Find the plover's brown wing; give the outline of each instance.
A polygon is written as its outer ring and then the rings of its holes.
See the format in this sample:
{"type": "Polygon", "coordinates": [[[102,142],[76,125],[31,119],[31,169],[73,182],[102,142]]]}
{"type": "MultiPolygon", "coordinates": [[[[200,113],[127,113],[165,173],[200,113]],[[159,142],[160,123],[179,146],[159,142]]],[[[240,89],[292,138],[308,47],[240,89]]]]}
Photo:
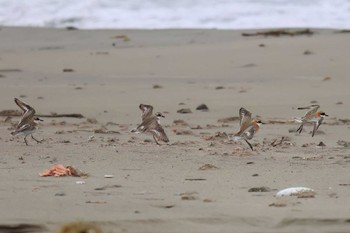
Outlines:
{"type": "Polygon", "coordinates": [[[240,121],[240,126],[244,125],[248,123],[250,124],[251,122],[251,113],[249,111],[242,107],[242,109],[241,107],[239,111],[240,121]]]}
{"type": "Polygon", "coordinates": [[[142,120],[143,120],[151,116],[152,116],[153,112],[153,106],[150,105],[140,104],[139,107],[142,112],[141,117],[142,115],[142,120]]]}
{"type": "Polygon", "coordinates": [[[157,118],[153,115],[151,115],[147,117],[143,119],[142,118],[142,123],[136,128],[136,132],[143,133],[147,131],[148,131],[156,126],[157,123],[158,125],[157,118]]]}
{"type": "Polygon", "coordinates": [[[317,111],[320,107],[320,105],[310,105],[312,106],[304,107],[299,107],[297,108],[298,110],[311,109],[307,112],[306,113],[304,117],[306,117],[306,118],[311,116],[317,112],[317,111]]]}
{"type": "Polygon", "coordinates": [[[21,118],[17,126],[17,128],[19,128],[23,125],[27,123],[33,118],[35,114],[35,110],[31,106],[16,98],[15,97],[15,102],[24,112],[24,113],[21,118]]]}
{"type": "Polygon", "coordinates": [[[305,114],[305,117],[309,117],[315,114],[319,108],[321,106],[317,105],[312,105],[310,110],[305,114]]]}
{"type": "Polygon", "coordinates": [[[158,141],[169,142],[169,140],[164,130],[160,124],[157,124],[155,127],[149,130],[157,140],[158,141]]]}
{"type": "Polygon", "coordinates": [[[234,135],[240,136],[252,123],[251,114],[249,111],[242,107],[239,111],[240,121],[240,128],[239,132],[234,135]]]}
{"type": "Polygon", "coordinates": [[[17,98],[14,98],[15,103],[25,112],[30,110],[34,110],[31,106],[22,101],[17,98]]]}
{"type": "Polygon", "coordinates": [[[315,133],[318,129],[320,125],[321,125],[324,118],[322,116],[319,120],[314,123],[314,129],[313,127],[312,138],[315,134],[315,133]]]}

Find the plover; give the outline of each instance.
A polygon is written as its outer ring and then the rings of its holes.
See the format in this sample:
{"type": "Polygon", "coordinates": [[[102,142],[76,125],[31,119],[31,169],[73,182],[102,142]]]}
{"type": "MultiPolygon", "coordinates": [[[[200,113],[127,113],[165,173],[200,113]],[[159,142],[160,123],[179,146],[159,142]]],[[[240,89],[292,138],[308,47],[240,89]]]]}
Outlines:
{"type": "Polygon", "coordinates": [[[324,118],[328,116],[325,112],[317,110],[320,108],[320,105],[310,105],[312,106],[305,107],[301,107],[297,108],[298,110],[311,109],[302,117],[295,117],[294,120],[299,123],[301,123],[300,127],[298,128],[296,132],[301,133],[303,129],[304,124],[308,123],[312,123],[314,126],[312,133],[312,138],[315,134],[315,133],[320,126],[324,119],[324,118]]]}
{"type": "Polygon", "coordinates": [[[154,115],[153,112],[153,106],[150,105],[140,104],[139,107],[142,112],[142,123],[136,128],[131,130],[131,132],[136,133],[151,133],[156,143],[160,146],[159,141],[168,142],[169,142],[169,140],[164,130],[160,124],[160,119],[165,117],[162,113],[158,112],[157,111],[154,115]]]}
{"type": "Polygon", "coordinates": [[[240,130],[232,137],[234,141],[242,140],[242,139],[248,144],[251,149],[252,150],[253,150],[253,146],[247,141],[251,139],[252,139],[255,133],[257,133],[259,129],[261,124],[263,124],[263,122],[257,119],[252,119],[251,114],[249,111],[242,107],[239,111],[240,121],[240,130]]]}
{"type": "Polygon", "coordinates": [[[44,140],[38,140],[32,135],[35,131],[37,128],[37,122],[43,120],[35,116],[35,110],[31,106],[16,98],[14,100],[17,105],[23,110],[23,115],[22,115],[20,120],[16,127],[15,131],[10,133],[14,136],[23,134],[24,136],[25,134],[24,140],[27,146],[28,146],[27,140],[26,139],[28,135],[31,135],[32,139],[36,141],[38,143],[40,143],[44,140]]]}

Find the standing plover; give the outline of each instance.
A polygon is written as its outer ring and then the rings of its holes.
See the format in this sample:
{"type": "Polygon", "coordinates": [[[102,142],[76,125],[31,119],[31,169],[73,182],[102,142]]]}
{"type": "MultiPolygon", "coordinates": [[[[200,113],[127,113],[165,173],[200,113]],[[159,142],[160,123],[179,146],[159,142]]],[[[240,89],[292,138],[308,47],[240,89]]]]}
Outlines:
{"type": "Polygon", "coordinates": [[[148,133],[152,134],[155,141],[160,146],[159,141],[162,141],[167,143],[169,140],[164,130],[160,124],[160,118],[164,118],[164,116],[162,113],[158,112],[154,114],[153,113],[153,106],[150,105],[140,104],[139,107],[142,112],[142,123],[136,128],[131,130],[131,132],[136,133],[148,133]]]}
{"type": "Polygon", "coordinates": [[[301,123],[300,127],[298,128],[296,132],[301,133],[303,129],[304,124],[308,123],[312,123],[314,126],[312,134],[312,138],[323,121],[324,118],[328,116],[325,112],[317,110],[320,108],[320,105],[310,105],[312,106],[305,107],[301,107],[297,108],[298,110],[311,109],[302,117],[295,117],[294,120],[299,123],[301,123]]]}
{"type": "Polygon", "coordinates": [[[36,141],[38,143],[40,143],[44,140],[38,140],[34,138],[32,134],[34,133],[37,128],[37,122],[43,120],[35,116],[35,110],[29,105],[16,98],[15,97],[15,102],[23,111],[23,115],[22,115],[20,120],[16,127],[15,131],[11,133],[14,136],[22,134],[25,135],[24,140],[27,146],[28,146],[28,144],[26,138],[29,135],[31,135],[32,139],[36,141]]]}
{"type": "Polygon", "coordinates": [[[247,141],[251,139],[252,139],[255,133],[257,133],[259,129],[261,124],[264,124],[260,120],[254,119],[251,118],[251,114],[249,111],[242,107],[239,111],[240,121],[240,130],[232,137],[235,141],[243,139],[249,146],[253,151],[253,146],[247,141]]]}

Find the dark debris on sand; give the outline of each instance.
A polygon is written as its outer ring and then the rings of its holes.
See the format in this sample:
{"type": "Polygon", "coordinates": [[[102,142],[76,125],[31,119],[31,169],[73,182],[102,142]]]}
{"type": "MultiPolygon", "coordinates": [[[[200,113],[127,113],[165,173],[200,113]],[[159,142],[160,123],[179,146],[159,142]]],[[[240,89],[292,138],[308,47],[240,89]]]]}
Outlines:
{"type": "Polygon", "coordinates": [[[248,192],[269,192],[272,190],[268,187],[262,186],[260,187],[254,187],[249,189],[248,192]]]}
{"type": "Polygon", "coordinates": [[[206,104],[199,104],[201,105],[197,106],[196,110],[207,111],[209,111],[209,109],[206,104]]]}
{"type": "Polygon", "coordinates": [[[283,36],[297,36],[306,35],[310,36],[314,34],[315,33],[311,30],[309,29],[305,29],[303,30],[298,30],[294,31],[286,30],[272,30],[259,32],[251,33],[242,33],[242,36],[248,37],[251,36],[266,36],[264,37],[272,36],[276,37],[283,36]]]}
{"type": "Polygon", "coordinates": [[[191,109],[187,108],[181,108],[183,109],[179,109],[177,112],[177,113],[186,114],[192,113],[191,109]]]}

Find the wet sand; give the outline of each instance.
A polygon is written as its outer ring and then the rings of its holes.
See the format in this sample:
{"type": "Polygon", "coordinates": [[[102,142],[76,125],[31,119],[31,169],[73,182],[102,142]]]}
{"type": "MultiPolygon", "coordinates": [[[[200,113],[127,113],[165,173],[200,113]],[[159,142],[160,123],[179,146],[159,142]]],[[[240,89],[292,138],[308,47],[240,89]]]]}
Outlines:
{"type": "Polygon", "coordinates": [[[33,106],[39,114],[57,114],[80,113],[84,118],[46,118],[34,136],[45,141],[41,145],[28,138],[29,146],[25,145],[22,136],[12,137],[10,133],[20,117],[0,116],[0,180],[0,225],[25,223],[43,225],[45,232],[54,232],[63,224],[75,221],[91,221],[107,232],[347,232],[350,226],[349,206],[350,118],[350,100],[348,68],[349,54],[347,48],[350,34],[327,30],[314,30],[314,35],[268,37],[264,36],[243,37],[240,31],[198,30],[99,30],[92,31],[22,28],[1,28],[0,57],[0,110],[19,110],[12,98],[17,97],[33,106]],[[150,135],[137,135],[129,132],[141,122],[139,103],[152,104],[155,110],[165,114],[162,124],[170,140],[169,145],[157,146],[150,135]],[[227,141],[227,135],[239,131],[239,121],[222,121],[229,117],[237,117],[239,107],[244,107],[267,122],[251,141],[256,151],[251,151],[246,143],[227,141]],[[313,138],[310,133],[312,126],[306,126],[300,135],[295,132],[299,125],[292,121],[294,116],[302,116],[305,112],[296,108],[316,103],[329,115],[313,138]],[[87,178],[73,177],[40,177],[39,173],[54,164],[70,165],[90,174],[87,178]],[[299,186],[315,189],[316,194],[314,198],[274,197],[278,190],[299,186]],[[207,112],[196,110],[197,106],[204,103],[210,108],[207,112]],[[191,108],[192,114],[176,113],[181,108],[191,108]],[[252,188],[266,187],[266,192],[248,192],[252,188]],[[214,168],[200,170],[208,163],[214,168]],[[322,141],[326,146],[317,146],[322,141]],[[103,178],[111,174],[114,178],[103,178]]]}

